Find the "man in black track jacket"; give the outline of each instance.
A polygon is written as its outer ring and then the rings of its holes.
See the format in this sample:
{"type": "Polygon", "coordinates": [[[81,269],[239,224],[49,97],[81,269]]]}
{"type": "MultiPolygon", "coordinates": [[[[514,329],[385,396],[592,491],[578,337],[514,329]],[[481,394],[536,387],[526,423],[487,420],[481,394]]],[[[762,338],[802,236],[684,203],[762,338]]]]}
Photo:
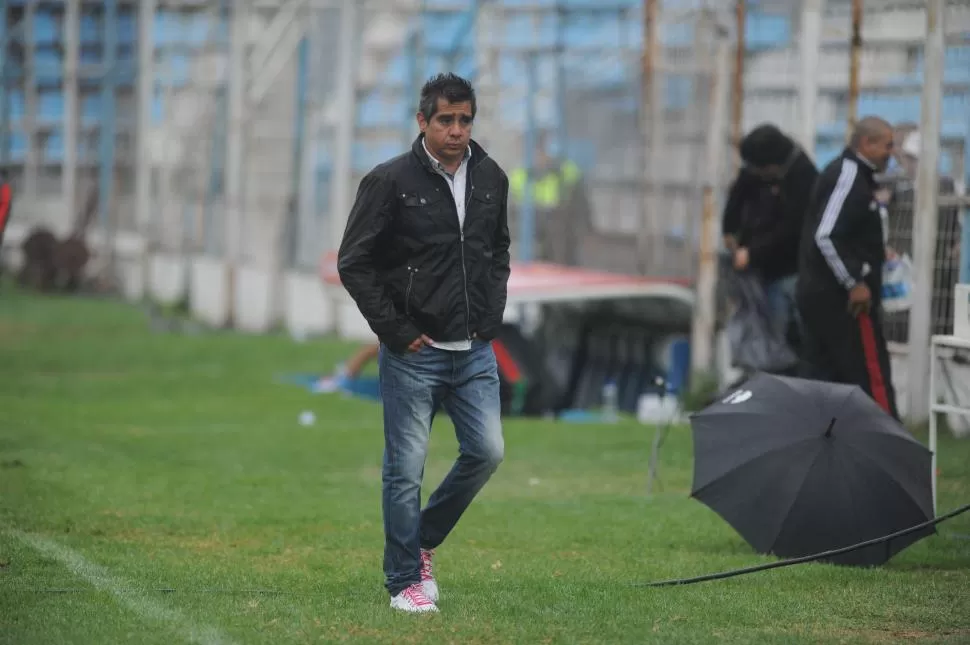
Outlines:
{"type": "Polygon", "coordinates": [[[880,297],[883,265],[886,253],[882,218],[874,193],[876,186],[874,175],[887,167],[893,148],[893,131],[888,123],[876,117],[868,117],[859,121],[852,135],[849,147],[823,170],[815,187],[801,248],[797,298],[805,334],[803,348],[806,377],[859,385],[887,412],[898,418],[886,344],[883,333],[880,297]]]}
{"type": "Polygon", "coordinates": [[[433,550],[442,542],[504,458],[497,365],[490,341],[496,335],[505,310],[510,265],[507,203],[509,184],[506,174],[470,136],[476,110],[476,97],[470,82],[449,73],[432,78],[422,90],[417,121],[421,131],[410,151],[376,167],[361,182],[338,254],[338,270],[343,284],[381,342],[379,361],[385,444],[383,471],[384,571],[392,608],[411,613],[436,612],[439,591],[432,567],[433,550]],[[454,422],[460,457],[422,511],[421,487],[432,421],[441,406],[454,422]]]}

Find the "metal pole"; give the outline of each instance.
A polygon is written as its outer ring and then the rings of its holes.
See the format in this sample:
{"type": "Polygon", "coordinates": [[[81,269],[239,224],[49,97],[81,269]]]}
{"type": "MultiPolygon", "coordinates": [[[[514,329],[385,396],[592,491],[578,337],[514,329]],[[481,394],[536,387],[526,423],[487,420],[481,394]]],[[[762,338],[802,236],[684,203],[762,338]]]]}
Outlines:
{"type": "Polygon", "coordinates": [[[24,116],[23,120],[26,142],[25,159],[23,181],[23,194],[33,197],[37,195],[37,184],[39,145],[38,137],[35,136],[38,129],[37,125],[38,105],[36,72],[35,39],[33,23],[37,5],[37,0],[27,0],[23,20],[25,31],[23,41],[23,45],[25,61],[23,82],[24,86],[24,116]]]}
{"type": "Polygon", "coordinates": [[[914,222],[914,258],[915,280],[912,306],[910,310],[908,379],[910,399],[908,411],[911,421],[922,422],[928,418],[929,406],[927,387],[929,379],[929,353],[932,322],[931,302],[934,267],[936,256],[938,217],[937,199],[939,182],[937,161],[939,157],[945,45],[944,30],[945,0],[928,0],[926,8],[927,37],[924,49],[924,74],[921,104],[920,134],[921,146],[916,188],[916,208],[914,222]]]}
{"type": "Polygon", "coordinates": [[[801,75],[799,88],[800,108],[799,116],[801,146],[810,157],[814,159],[816,140],[816,109],[819,80],[818,74],[822,24],[825,5],[825,0],[804,0],[801,18],[801,32],[799,45],[801,64],[801,75]]]}
{"type": "MultiPolygon", "coordinates": [[[[99,152],[100,160],[98,186],[98,206],[99,226],[104,236],[104,242],[109,250],[107,257],[113,259],[114,255],[113,224],[110,220],[113,202],[114,180],[116,125],[115,121],[117,76],[116,70],[118,46],[118,11],[117,0],[105,0],[103,8],[103,35],[100,130],[99,152]]],[[[108,279],[113,281],[115,276],[111,274],[112,267],[108,265],[108,279]]]]}
{"type": "Polygon", "coordinates": [[[860,88],[860,63],[862,47],[862,37],[861,32],[863,17],[863,0],[852,0],[852,16],[850,50],[847,118],[846,141],[848,142],[858,117],[858,103],[860,88]]]}
{"type": "MultiPolygon", "coordinates": [[[[556,115],[557,119],[556,128],[557,133],[558,155],[561,161],[567,161],[569,156],[567,148],[568,131],[567,124],[567,86],[565,64],[564,60],[566,49],[565,23],[567,15],[567,10],[563,5],[562,0],[557,0],[555,7],[556,14],[555,81],[555,99],[558,109],[556,115]]],[[[567,261],[573,259],[568,257],[567,261]]]]}
{"type": "Polygon", "coordinates": [[[660,199],[653,199],[661,190],[655,162],[660,157],[659,124],[661,117],[657,99],[659,93],[656,89],[656,72],[659,55],[658,16],[659,0],[643,0],[643,25],[644,41],[642,61],[641,115],[643,138],[644,168],[641,221],[637,234],[637,251],[639,272],[644,275],[652,268],[651,255],[651,240],[655,225],[653,214],[660,199]]]}
{"type": "Polygon", "coordinates": [[[730,92],[730,49],[726,34],[716,25],[717,40],[712,67],[710,127],[707,131],[706,183],[703,192],[703,207],[699,266],[691,336],[691,367],[694,374],[699,376],[712,371],[714,363],[714,337],[716,317],[717,253],[720,235],[717,223],[716,196],[721,187],[723,168],[726,150],[725,136],[728,100],[730,92]]]}
{"type": "Polygon", "coordinates": [[[408,36],[405,53],[407,66],[407,77],[406,90],[409,94],[404,100],[404,111],[402,115],[402,149],[409,150],[412,140],[412,133],[415,129],[415,115],[417,111],[415,104],[420,91],[421,84],[418,59],[419,35],[416,29],[408,36]]]}
{"type": "Polygon", "coordinates": [[[10,152],[12,132],[10,125],[10,116],[7,71],[10,34],[8,30],[7,19],[7,0],[0,0],[0,163],[5,169],[10,161],[10,152]]]}
{"type": "Polygon", "coordinates": [[[537,142],[537,120],[535,100],[538,88],[538,68],[537,54],[533,52],[528,54],[526,89],[526,116],[524,150],[523,157],[527,178],[520,210],[519,253],[519,259],[524,263],[532,262],[534,258],[534,252],[536,232],[535,221],[534,179],[535,149],[537,142]]]}
{"type": "Polygon", "coordinates": [[[245,102],[247,83],[246,64],[247,8],[248,2],[232,2],[229,11],[230,28],[228,92],[228,123],[226,147],[225,180],[225,256],[228,269],[227,306],[229,327],[235,316],[236,273],[242,258],[242,246],[243,228],[246,216],[243,171],[244,167],[245,143],[244,134],[246,110],[245,102]]]}
{"type": "Polygon", "coordinates": [[[339,113],[335,139],[335,149],[332,157],[334,165],[331,187],[329,247],[335,249],[339,246],[352,203],[352,190],[353,144],[355,132],[357,105],[356,95],[358,24],[359,3],[355,0],[343,0],[341,12],[341,28],[338,59],[339,71],[337,85],[337,102],[339,113]]]}
{"type": "Polygon", "coordinates": [[[296,265],[302,267],[316,262],[318,258],[311,257],[318,248],[317,213],[318,178],[318,150],[321,134],[321,121],[319,115],[322,95],[319,81],[315,81],[316,72],[324,59],[324,49],[327,45],[322,37],[328,10],[312,6],[309,9],[310,20],[307,35],[309,46],[307,76],[307,99],[309,104],[305,112],[306,125],[305,132],[306,141],[303,145],[299,168],[300,177],[298,218],[297,222],[296,265]]]}
{"type": "MultiPolygon", "coordinates": [[[[299,218],[303,178],[302,165],[306,156],[304,150],[313,146],[307,137],[308,125],[308,100],[310,41],[308,35],[303,35],[297,50],[297,79],[296,86],[293,153],[293,167],[290,196],[286,203],[287,207],[284,215],[286,224],[284,228],[286,239],[280,266],[293,267],[297,265],[300,243],[299,218]]],[[[313,10],[308,7],[308,12],[313,10]]]]}
{"type": "Polygon", "coordinates": [[[77,213],[77,204],[79,105],[78,88],[80,20],[81,0],[68,0],[66,4],[63,29],[64,55],[64,96],[63,137],[64,153],[62,171],[62,184],[63,202],[67,217],[74,217],[77,213]]]}
{"type": "MultiPolygon", "coordinates": [[[[734,148],[738,151],[743,135],[743,126],[744,82],[745,58],[747,41],[746,36],[747,0],[737,0],[735,16],[737,41],[735,51],[733,86],[731,94],[732,104],[731,114],[732,124],[731,137],[734,148]]],[[[739,163],[740,155],[732,155],[732,167],[739,163]]]]}
{"type": "Polygon", "coordinates": [[[959,279],[960,283],[966,284],[970,283],[970,207],[964,207],[962,219],[962,231],[960,253],[960,268],[959,279]]]}
{"type": "Polygon", "coordinates": [[[501,9],[494,3],[477,0],[478,12],[475,29],[475,48],[479,101],[479,109],[474,128],[476,138],[488,148],[492,154],[500,156],[507,148],[495,118],[498,109],[500,78],[498,56],[494,41],[503,31],[501,9]]]}

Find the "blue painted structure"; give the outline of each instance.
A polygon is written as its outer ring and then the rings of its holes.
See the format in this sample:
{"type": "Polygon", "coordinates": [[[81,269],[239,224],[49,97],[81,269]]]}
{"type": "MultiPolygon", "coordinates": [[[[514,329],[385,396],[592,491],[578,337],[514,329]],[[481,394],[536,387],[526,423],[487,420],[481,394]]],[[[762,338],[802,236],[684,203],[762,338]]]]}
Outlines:
{"type": "MultiPolygon", "coordinates": [[[[503,91],[498,111],[504,124],[530,133],[524,138],[534,138],[537,129],[555,133],[553,146],[588,169],[606,154],[595,141],[568,135],[563,108],[571,91],[609,92],[627,88],[610,99],[616,114],[635,114],[638,107],[639,62],[633,57],[583,54],[582,48],[597,48],[602,52],[638,49],[642,43],[641,0],[544,0],[550,9],[535,21],[531,13],[508,14],[503,33],[492,35],[502,43],[498,66],[503,91]],[[549,88],[556,100],[540,101],[517,90],[536,84],[549,88]],[[532,60],[513,51],[536,47],[545,50],[532,60]]],[[[479,6],[486,2],[507,5],[535,5],[537,0],[465,0],[463,12],[439,11],[442,6],[454,7],[457,0],[424,0],[425,9],[404,49],[387,65],[380,95],[360,97],[357,128],[398,130],[385,139],[360,137],[354,147],[353,165],[358,174],[396,153],[413,137],[417,90],[425,77],[449,69],[474,79],[477,75],[475,29],[479,6]]],[[[97,170],[100,190],[111,192],[117,140],[134,132],[133,87],[136,76],[137,3],[121,0],[84,1],[80,15],[79,165],[97,170]]],[[[41,166],[58,166],[64,158],[63,118],[64,106],[60,25],[66,3],[47,0],[37,4],[31,33],[25,33],[22,17],[26,0],[0,0],[0,163],[15,170],[25,162],[28,140],[25,124],[24,64],[13,45],[30,38],[35,50],[37,124],[41,166]]],[[[232,1],[224,0],[223,14],[214,26],[208,14],[158,8],[152,27],[158,50],[172,66],[172,78],[158,76],[152,112],[157,120],[162,117],[164,84],[187,84],[192,51],[214,40],[227,42],[226,16],[232,1]]],[[[944,77],[948,87],[943,103],[943,130],[947,152],[941,157],[941,169],[948,172],[958,165],[952,155],[963,151],[963,167],[970,170],[970,39],[947,48],[944,77]]],[[[885,91],[866,91],[860,96],[859,113],[878,113],[893,121],[918,119],[922,57],[916,53],[912,72],[890,82],[885,91]]],[[[751,1],[745,36],[751,53],[794,45],[794,28],[788,16],[767,13],[751,1]]],[[[216,119],[213,146],[214,165],[208,194],[205,221],[207,247],[218,244],[211,206],[221,192],[226,119],[216,119]]],[[[817,161],[821,165],[839,153],[844,131],[844,118],[819,127],[817,161]]],[[[664,104],[669,109],[685,109],[693,98],[689,78],[668,77],[664,104]]],[[[317,158],[318,202],[322,211],[328,202],[330,160],[323,149],[317,158]]],[[[690,22],[667,27],[661,35],[667,46],[691,46],[694,37],[690,22]]],[[[679,0],[664,0],[664,7],[675,7],[679,0]]],[[[225,110],[225,96],[219,96],[219,110],[225,110]]]]}

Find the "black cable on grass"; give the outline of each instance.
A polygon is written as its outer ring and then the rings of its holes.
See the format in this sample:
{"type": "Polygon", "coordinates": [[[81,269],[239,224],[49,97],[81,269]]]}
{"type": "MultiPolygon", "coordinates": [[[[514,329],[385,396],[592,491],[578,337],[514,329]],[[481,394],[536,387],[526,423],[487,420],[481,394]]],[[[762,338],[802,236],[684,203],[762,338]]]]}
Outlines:
{"type": "Polygon", "coordinates": [[[751,573],[809,562],[846,553],[877,544],[884,543],[896,538],[936,525],[970,510],[970,503],[954,510],[947,514],[908,528],[883,537],[873,539],[853,545],[812,555],[775,562],[739,569],[689,578],[643,583],[633,583],[637,587],[658,587],[683,585],[728,578],[751,573]]]}

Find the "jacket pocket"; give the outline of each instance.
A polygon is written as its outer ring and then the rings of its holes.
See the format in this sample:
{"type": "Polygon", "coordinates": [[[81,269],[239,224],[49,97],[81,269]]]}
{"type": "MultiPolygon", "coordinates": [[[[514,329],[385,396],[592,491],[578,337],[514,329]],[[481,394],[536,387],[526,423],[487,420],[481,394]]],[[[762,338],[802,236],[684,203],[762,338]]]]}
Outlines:
{"type": "Polygon", "coordinates": [[[474,187],[471,197],[475,207],[482,213],[493,218],[497,214],[500,206],[499,191],[493,187],[474,187]]]}
{"type": "Polygon", "coordinates": [[[432,188],[418,192],[401,193],[400,209],[401,219],[400,223],[405,233],[419,236],[431,233],[440,223],[445,215],[447,203],[444,199],[441,191],[432,188]]]}

